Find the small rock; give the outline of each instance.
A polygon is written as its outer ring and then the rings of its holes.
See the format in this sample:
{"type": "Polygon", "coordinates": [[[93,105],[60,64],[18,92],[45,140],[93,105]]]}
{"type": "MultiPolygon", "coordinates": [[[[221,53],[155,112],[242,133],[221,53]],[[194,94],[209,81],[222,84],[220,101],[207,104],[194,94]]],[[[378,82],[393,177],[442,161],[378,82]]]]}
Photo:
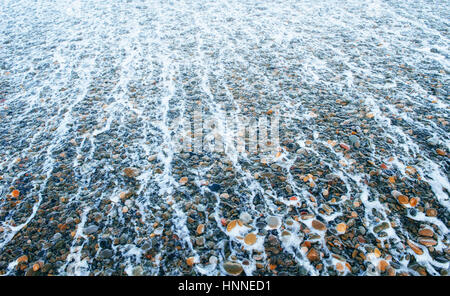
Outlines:
{"type": "Polygon", "coordinates": [[[102,249],[99,253],[99,257],[103,259],[109,258],[113,256],[113,251],[110,249],[102,249]]]}
{"type": "Polygon", "coordinates": [[[220,193],[220,198],[227,199],[229,198],[229,194],[227,193],[222,193],[221,195],[220,193]]]}
{"type": "Polygon", "coordinates": [[[204,237],[197,237],[196,240],[196,245],[199,246],[203,246],[205,241],[204,237]]]}
{"type": "Polygon", "coordinates": [[[245,236],[244,241],[247,245],[252,245],[256,243],[257,239],[256,235],[254,233],[250,233],[245,236]]]}
{"type": "Polygon", "coordinates": [[[431,237],[433,237],[434,233],[430,228],[422,228],[424,229],[420,229],[418,233],[419,233],[420,236],[431,237]]]}
{"type": "Polygon", "coordinates": [[[209,263],[215,265],[213,264],[217,264],[218,260],[219,259],[215,256],[211,256],[209,259],[209,263]]]}
{"type": "Polygon", "coordinates": [[[375,233],[378,233],[384,230],[389,228],[389,223],[385,222],[382,223],[374,227],[374,229],[373,229],[375,233]]]}
{"type": "Polygon", "coordinates": [[[212,185],[208,186],[209,189],[214,192],[218,192],[221,188],[222,187],[218,184],[210,184],[212,185]]]}
{"type": "Polygon", "coordinates": [[[24,255],[22,256],[17,259],[17,263],[24,263],[28,262],[28,256],[24,255]]]}
{"type": "Polygon", "coordinates": [[[86,234],[90,234],[94,233],[98,231],[99,227],[95,225],[89,225],[88,227],[84,228],[84,233],[86,234]]]}
{"type": "Polygon", "coordinates": [[[270,228],[276,229],[280,227],[281,223],[279,218],[275,216],[269,216],[267,219],[267,223],[270,228]]]}
{"type": "Polygon", "coordinates": [[[182,177],[181,179],[180,177],[179,183],[180,185],[184,185],[188,182],[188,178],[186,177],[182,177]]]}
{"type": "Polygon", "coordinates": [[[340,145],[340,147],[347,151],[350,150],[350,147],[347,145],[343,143],[338,144],[340,145]]]}
{"type": "Polygon", "coordinates": [[[251,216],[246,212],[242,212],[239,217],[240,220],[245,224],[249,223],[251,220],[251,216]]]}
{"type": "Polygon", "coordinates": [[[354,147],[359,148],[360,146],[359,138],[355,135],[351,135],[349,138],[350,143],[354,146],[354,147]]]}
{"type": "Polygon", "coordinates": [[[58,232],[59,233],[57,233],[53,236],[52,241],[56,242],[57,241],[62,238],[62,234],[58,232]]]}
{"type": "Polygon", "coordinates": [[[314,248],[310,248],[312,249],[307,253],[307,257],[309,261],[313,262],[314,261],[319,261],[320,259],[320,255],[314,248]]]}
{"type": "Polygon", "coordinates": [[[434,239],[430,238],[421,238],[420,240],[419,238],[419,243],[425,246],[435,246],[437,243],[434,239]]]}
{"type": "Polygon", "coordinates": [[[323,223],[317,220],[313,220],[312,223],[312,227],[317,230],[322,231],[324,231],[328,228],[323,223]]]}
{"type": "Polygon", "coordinates": [[[37,262],[33,264],[33,268],[32,266],[34,272],[37,272],[41,267],[41,265],[37,262]]]}
{"type": "Polygon", "coordinates": [[[240,263],[228,261],[226,261],[225,263],[224,261],[223,267],[228,274],[233,275],[238,275],[242,273],[243,269],[240,263]]]}
{"type": "Polygon", "coordinates": [[[186,264],[189,266],[193,266],[193,265],[195,262],[195,258],[193,257],[188,257],[186,260],[186,264]]]}
{"type": "Polygon", "coordinates": [[[196,233],[199,235],[203,234],[205,226],[204,224],[199,224],[196,230],[196,233]]]}
{"type": "Polygon", "coordinates": [[[132,272],[133,276],[141,276],[143,273],[143,268],[140,266],[138,266],[134,268],[132,272]]]}
{"type": "Polygon", "coordinates": [[[416,244],[409,240],[407,240],[407,243],[408,245],[416,254],[421,255],[423,254],[423,250],[418,246],[416,244]]]}
{"type": "Polygon", "coordinates": [[[126,167],[123,171],[126,176],[130,178],[134,178],[138,176],[139,174],[139,170],[137,168],[129,167],[127,169],[126,167]]]}
{"type": "Polygon", "coordinates": [[[436,149],[436,153],[442,156],[445,156],[446,154],[446,152],[444,150],[440,149],[436,149]]]}
{"type": "Polygon", "coordinates": [[[407,196],[403,195],[399,195],[397,198],[398,202],[403,205],[405,205],[409,204],[409,200],[407,196]]]}
{"type": "Polygon", "coordinates": [[[344,223],[339,223],[336,227],[337,232],[341,234],[345,233],[347,228],[347,225],[344,223]]]}
{"type": "Polygon", "coordinates": [[[436,209],[430,208],[426,210],[426,216],[432,217],[436,217],[437,216],[437,212],[436,209]]]}

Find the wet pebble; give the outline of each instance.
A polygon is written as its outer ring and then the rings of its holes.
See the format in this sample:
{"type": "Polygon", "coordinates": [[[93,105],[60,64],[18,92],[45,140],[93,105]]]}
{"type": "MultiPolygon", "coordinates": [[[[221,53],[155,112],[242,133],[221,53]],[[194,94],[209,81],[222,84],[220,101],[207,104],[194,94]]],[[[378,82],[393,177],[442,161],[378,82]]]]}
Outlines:
{"type": "Polygon", "coordinates": [[[238,275],[242,273],[243,269],[243,268],[240,263],[236,262],[227,261],[223,263],[223,267],[226,272],[230,275],[238,275]]]}
{"type": "Polygon", "coordinates": [[[83,232],[86,234],[91,234],[96,233],[99,229],[100,228],[96,225],[90,225],[86,227],[85,227],[83,232]]]}

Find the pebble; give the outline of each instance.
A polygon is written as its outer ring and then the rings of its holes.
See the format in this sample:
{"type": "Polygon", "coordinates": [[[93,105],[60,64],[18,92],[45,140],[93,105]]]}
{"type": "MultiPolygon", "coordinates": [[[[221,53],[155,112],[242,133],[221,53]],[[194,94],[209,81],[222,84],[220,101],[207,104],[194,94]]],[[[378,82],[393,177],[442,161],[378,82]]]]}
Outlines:
{"type": "Polygon", "coordinates": [[[360,146],[360,142],[358,137],[354,135],[350,135],[352,136],[349,136],[349,140],[352,145],[357,148],[361,147],[360,146]]]}
{"type": "Polygon", "coordinates": [[[205,227],[205,225],[203,224],[199,224],[196,230],[196,233],[199,235],[203,234],[205,227]]]}
{"type": "Polygon", "coordinates": [[[227,274],[232,275],[238,275],[242,273],[243,269],[242,265],[240,263],[236,262],[227,261],[223,263],[223,267],[227,274]]]}
{"type": "Polygon", "coordinates": [[[209,261],[209,263],[214,265],[217,264],[218,260],[219,259],[215,256],[210,256],[209,261]]]}
{"type": "Polygon", "coordinates": [[[254,233],[250,233],[245,236],[244,241],[247,245],[252,245],[256,243],[257,238],[255,234],[254,233]]]}
{"type": "Polygon", "coordinates": [[[266,221],[268,226],[273,229],[276,229],[280,227],[281,226],[281,222],[279,218],[275,216],[269,216],[266,221]]]}
{"type": "Polygon", "coordinates": [[[433,237],[434,233],[430,228],[422,228],[424,229],[420,229],[418,233],[421,236],[429,237],[433,237]]]}
{"type": "Polygon", "coordinates": [[[227,193],[222,193],[221,195],[220,193],[220,198],[227,199],[229,198],[229,194],[227,193]]]}
{"type": "Polygon", "coordinates": [[[259,229],[263,229],[268,225],[265,223],[266,222],[260,221],[256,223],[256,227],[259,229]]]}
{"type": "Polygon", "coordinates": [[[378,233],[389,228],[389,223],[385,222],[382,222],[382,223],[374,227],[374,229],[373,229],[375,233],[378,233]]]}
{"type": "Polygon", "coordinates": [[[344,223],[339,223],[336,227],[337,232],[341,234],[345,233],[347,229],[347,225],[344,223]]]}
{"type": "Polygon", "coordinates": [[[109,258],[113,256],[113,251],[109,249],[102,249],[99,253],[99,257],[103,259],[109,258]]]}
{"type": "Polygon", "coordinates": [[[125,168],[123,171],[126,176],[130,178],[134,178],[137,177],[140,173],[140,171],[136,168],[132,167],[128,167],[129,168],[125,168]]]}
{"type": "Polygon", "coordinates": [[[95,225],[90,225],[87,227],[85,227],[83,232],[86,234],[91,234],[96,233],[99,229],[99,227],[95,225]]]}
{"type": "Polygon", "coordinates": [[[28,262],[28,256],[24,255],[22,256],[21,256],[17,259],[17,263],[24,263],[28,262]]]}
{"type": "Polygon", "coordinates": [[[321,231],[325,231],[327,228],[325,224],[317,220],[313,220],[312,223],[312,227],[317,230],[321,231]]]}
{"type": "Polygon", "coordinates": [[[58,232],[59,233],[57,233],[52,237],[52,241],[56,241],[55,242],[62,238],[62,234],[58,232]]]}
{"type": "Polygon", "coordinates": [[[246,212],[242,212],[239,217],[239,218],[244,224],[248,224],[251,220],[252,219],[250,215],[251,214],[249,214],[246,212]]]}
{"type": "Polygon", "coordinates": [[[437,245],[437,243],[434,239],[430,238],[420,238],[419,241],[419,243],[425,246],[433,246],[437,245]]]}
{"type": "Polygon", "coordinates": [[[143,268],[141,267],[143,266],[135,266],[132,272],[133,277],[134,276],[142,276],[144,272],[143,268]]]}
{"type": "Polygon", "coordinates": [[[413,242],[409,240],[407,240],[407,243],[410,248],[418,255],[422,255],[424,253],[422,249],[413,242]]]}
{"type": "Polygon", "coordinates": [[[12,197],[16,198],[19,197],[20,193],[20,191],[18,190],[13,190],[11,194],[12,196],[12,197]]]}
{"type": "Polygon", "coordinates": [[[205,242],[205,238],[203,237],[197,237],[196,240],[196,245],[199,246],[203,246],[205,242]]]}
{"type": "Polygon", "coordinates": [[[361,235],[365,235],[366,234],[366,230],[363,226],[359,226],[358,229],[358,230],[361,235]]]}
{"type": "Polygon", "coordinates": [[[350,150],[350,147],[347,145],[343,143],[338,144],[340,145],[340,147],[347,151],[350,150]]]}
{"type": "Polygon", "coordinates": [[[34,272],[37,272],[41,267],[41,266],[37,261],[35,264],[34,263],[32,268],[34,272]]]}
{"type": "Polygon", "coordinates": [[[436,217],[437,215],[437,211],[435,209],[431,208],[430,208],[426,210],[426,216],[431,217],[436,217]]]}
{"type": "Polygon", "coordinates": [[[320,259],[320,255],[318,251],[316,249],[312,248],[311,248],[307,254],[307,256],[308,260],[312,262],[317,261],[321,260],[320,259]]]}
{"type": "Polygon", "coordinates": [[[436,153],[442,156],[446,156],[446,152],[444,150],[440,149],[436,149],[436,153]]]}
{"type": "Polygon", "coordinates": [[[185,185],[188,181],[188,178],[186,177],[182,177],[179,181],[180,186],[181,185],[185,185]]]}
{"type": "Polygon", "coordinates": [[[216,192],[218,192],[221,188],[222,187],[218,184],[214,184],[216,183],[209,185],[208,187],[211,191],[216,192]]]}

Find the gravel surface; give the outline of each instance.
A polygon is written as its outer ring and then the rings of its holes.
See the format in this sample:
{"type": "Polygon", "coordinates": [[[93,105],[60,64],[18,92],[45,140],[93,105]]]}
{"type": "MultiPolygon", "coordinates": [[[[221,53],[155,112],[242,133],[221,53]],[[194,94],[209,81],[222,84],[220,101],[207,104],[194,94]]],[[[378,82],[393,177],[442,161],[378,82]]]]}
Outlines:
{"type": "Polygon", "coordinates": [[[264,0],[96,1],[0,0],[0,275],[447,275],[449,268],[449,113],[449,1],[391,1],[387,0],[317,1],[264,0]],[[239,132],[232,124],[254,119],[268,129],[279,119],[279,141],[263,143],[252,151],[248,142],[239,148],[239,132]],[[197,144],[207,145],[216,134],[222,137],[223,150],[195,149],[197,144]],[[191,129],[197,132],[203,121],[203,135],[192,139],[191,129]]]}

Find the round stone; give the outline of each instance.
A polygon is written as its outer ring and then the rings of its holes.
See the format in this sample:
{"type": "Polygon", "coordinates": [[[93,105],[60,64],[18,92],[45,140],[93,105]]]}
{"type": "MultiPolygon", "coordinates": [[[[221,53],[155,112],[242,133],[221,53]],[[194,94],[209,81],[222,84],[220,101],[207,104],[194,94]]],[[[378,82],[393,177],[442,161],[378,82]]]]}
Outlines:
{"type": "Polygon", "coordinates": [[[270,228],[276,229],[280,227],[281,223],[279,218],[275,216],[269,216],[267,219],[267,223],[270,228]]]}
{"type": "Polygon", "coordinates": [[[244,241],[247,245],[252,245],[256,243],[257,239],[256,235],[254,233],[250,233],[245,236],[244,241]]]}
{"type": "Polygon", "coordinates": [[[215,265],[213,264],[217,264],[218,260],[219,259],[215,256],[211,256],[209,259],[209,263],[215,265]]]}
{"type": "Polygon", "coordinates": [[[321,222],[317,220],[313,220],[312,223],[312,227],[317,230],[322,231],[326,230],[326,225],[321,222]]]}
{"type": "Polygon", "coordinates": [[[231,275],[238,275],[242,273],[243,269],[243,268],[240,263],[236,262],[226,261],[225,263],[224,261],[223,267],[226,272],[231,275]]]}
{"type": "Polygon", "coordinates": [[[242,212],[239,217],[240,220],[245,224],[249,223],[251,220],[251,216],[246,212],[242,212]]]}

